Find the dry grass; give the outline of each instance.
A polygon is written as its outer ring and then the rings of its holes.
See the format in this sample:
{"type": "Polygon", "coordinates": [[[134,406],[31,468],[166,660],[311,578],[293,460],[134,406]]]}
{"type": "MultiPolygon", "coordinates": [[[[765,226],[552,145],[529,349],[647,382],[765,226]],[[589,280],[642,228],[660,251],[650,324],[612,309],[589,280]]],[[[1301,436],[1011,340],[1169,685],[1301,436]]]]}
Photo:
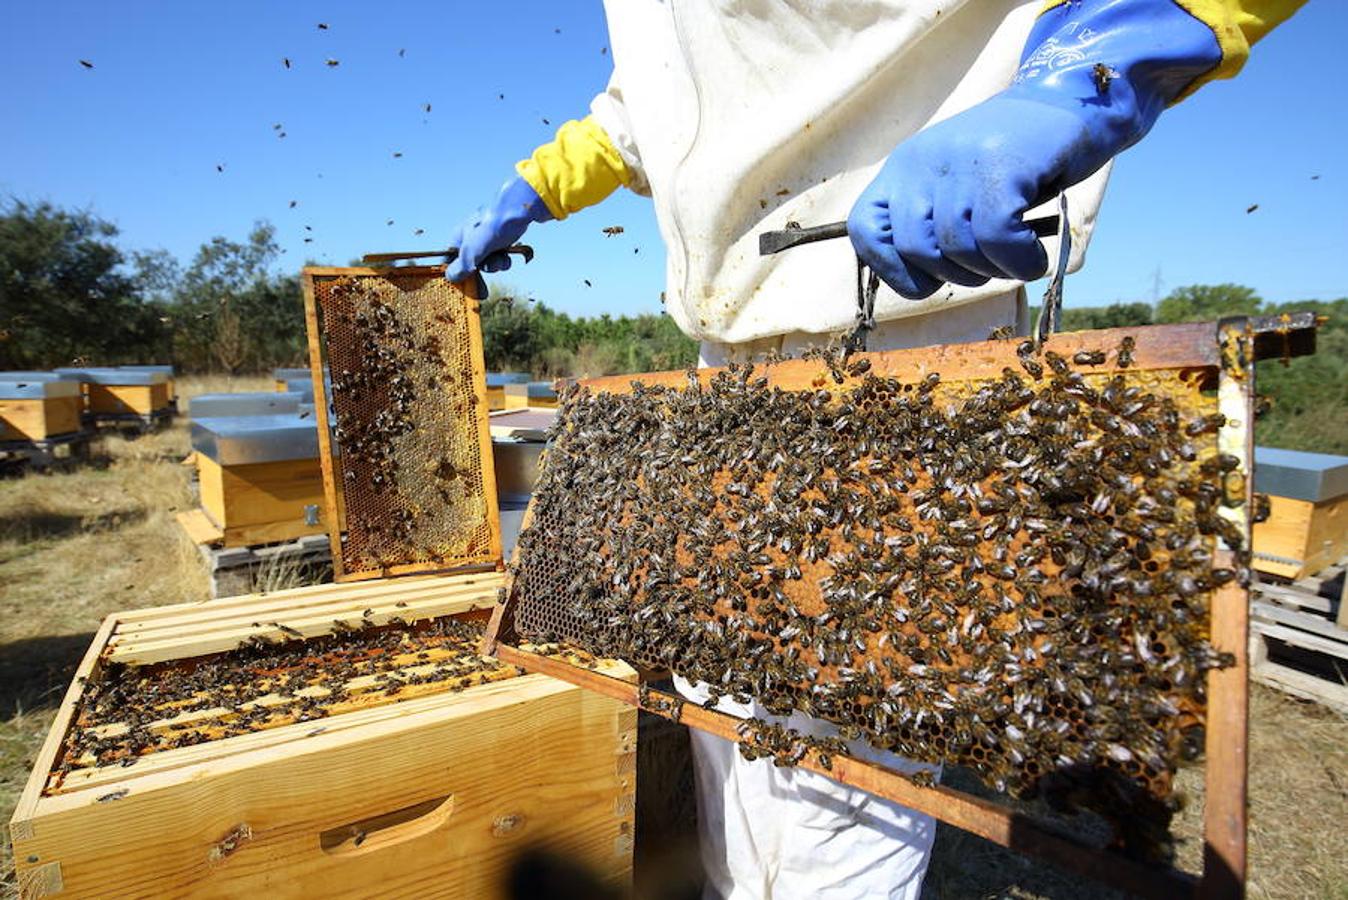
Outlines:
{"type": "MultiPolygon", "coordinates": [[[[181,537],[172,514],[191,505],[188,468],[178,464],[188,451],[187,428],[181,421],[167,431],[135,440],[102,438],[91,463],[69,472],[0,481],[0,816],[7,821],[61,695],[101,619],[114,610],[206,598],[207,583],[194,548],[181,537]]],[[[1337,833],[1348,818],[1348,724],[1343,717],[1255,686],[1252,699],[1251,744],[1251,898],[1348,898],[1348,861],[1337,833]]],[[[1113,896],[1097,886],[1034,863],[956,830],[942,827],[924,892],[927,898],[1095,898],[1113,896]]],[[[1180,863],[1194,871],[1201,855],[1201,777],[1196,769],[1184,773],[1179,785],[1193,800],[1177,820],[1180,863]]],[[[270,378],[216,378],[179,381],[179,393],[185,398],[204,392],[271,389],[270,378]]],[[[260,576],[270,590],[294,585],[300,575],[281,566],[260,576]]],[[[14,896],[7,837],[0,852],[0,897],[14,896]]]]}

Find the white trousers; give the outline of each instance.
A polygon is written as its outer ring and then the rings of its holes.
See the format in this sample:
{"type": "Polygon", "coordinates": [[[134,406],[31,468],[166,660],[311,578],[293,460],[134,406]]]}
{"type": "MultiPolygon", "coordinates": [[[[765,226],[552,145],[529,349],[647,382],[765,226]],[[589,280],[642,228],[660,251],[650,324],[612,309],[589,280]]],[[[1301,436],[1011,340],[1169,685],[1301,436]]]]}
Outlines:
{"type": "MultiPolygon", "coordinates": [[[[744,760],[734,743],[691,728],[699,818],[699,843],[706,876],[705,900],[917,900],[936,832],[935,819],[807,770],[776,767],[770,759],[744,760]]],[[[1025,291],[1021,290],[940,313],[880,323],[867,339],[870,351],[985,340],[993,328],[1005,325],[1027,334],[1025,291]]],[[[793,354],[822,339],[817,335],[791,334],[740,345],[702,344],[701,365],[709,367],[744,361],[771,351],[793,354]]],[[[744,705],[722,697],[716,709],[739,717],[754,716],[817,737],[836,735],[835,726],[797,712],[786,719],[770,715],[756,703],[744,705]]],[[[939,770],[855,741],[848,744],[851,755],[904,772],[926,769],[939,777],[939,770]]],[[[688,701],[702,703],[708,698],[705,689],[676,677],[675,686],[688,701]]]]}

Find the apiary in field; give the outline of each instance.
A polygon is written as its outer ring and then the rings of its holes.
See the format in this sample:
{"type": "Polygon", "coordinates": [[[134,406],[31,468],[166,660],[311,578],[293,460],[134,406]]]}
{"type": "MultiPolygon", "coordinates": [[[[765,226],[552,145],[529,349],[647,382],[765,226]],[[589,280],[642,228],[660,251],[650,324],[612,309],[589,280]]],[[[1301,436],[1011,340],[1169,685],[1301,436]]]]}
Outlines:
{"type": "MultiPolygon", "coordinates": [[[[320,587],[114,614],[103,623],[65,698],[10,823],[20,896],[121,897],[167,896],[350,897],[391,896],[486,898],[503,896],[502,879],[519,850],[540,845],[623,885],[631,872],[636,711],[618,701],[478,655],[477,644],[502,576],[485,573],[320,587]]],[[[635,677],[628,667],[572,654],[567,659],[621,679],[635,677]]]]}
{"type": "Polygon", "coordinates": [[[43,380],[23,376],[27,373],[12,373],[16,380],[9,380],[11,373],[0,373],[0,442],[23,441],[40,441],[80,432],[82,428],[82,414],[83,402],[79,384],[71,381],[57,380],[55,375],[43,380]]]}
{"type": "Polygon", "coordinates": [[[190,435],[197,468],[201,507],[199,511],[219,533],[217,541],[226,547],[243,547],[291,540],[308,535],[323,534],[324,489],[316,424],[312,414],[256,415],[193,419],[190,435]]]}
{"type": "MultiPolygon", "coordinates": [[[[1263,447],[1256,449],[1256,490],[1270,497],[1269,519],[1256,525],[1253,533],[1254,569],[1294,580],[1316,573],[1348,554],[1348,457],[1263,447]]],[[[1340,623],[1348,626],[1348,614],[1341,614],[1340,623]]]]}

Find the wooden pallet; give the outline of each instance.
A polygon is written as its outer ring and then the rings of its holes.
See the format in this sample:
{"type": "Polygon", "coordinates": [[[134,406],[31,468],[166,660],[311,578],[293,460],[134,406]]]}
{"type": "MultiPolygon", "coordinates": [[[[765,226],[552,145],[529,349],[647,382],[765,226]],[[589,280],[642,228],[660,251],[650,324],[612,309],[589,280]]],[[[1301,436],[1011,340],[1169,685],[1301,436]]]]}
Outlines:
{"type": "Polygon", "coordinates": [[[46,470],[53,466],[71,463],[87,456],[92,433],[88,429],[37,440],[0,442],[0,470],[18,471],[27,468],[46,470]]]}
{"type": "MultiPolygon", "coordinates": [[[[519,851],[539,845],[594,871],[621,889],[630,878],[634,824],[636,713],[621,704],[545,676],[514,674],[464,688],[385,698],[364,708],[141,756],[133,766],[96,766],[52,778],[87,683],[100,679],[108,660],[169,662],[231,648],[256,620],[279,621],[306,634],[319,634],[318,621],[400,615],[410,619],[472,613],[492,605],[500,576],[421,578],[316,588],[113,614],[105,620],[66,695],[10,823],[20,897],[35,898],[60,893],[73,897],[208,896],[309,897],[503,897],[503,879],[519,851]]],[[[626,680],[636,675],[620,663],[599,662],[597,669],[626,680]]]]}
{"type": "Polygon", "coordinates": [[[144,434],[159,430],[167,425],[172,419],[174,414],[171,407],[167,406],[147,413],[133,412],[86,412],[85,421],[94,426],[144,434]]]}
{"type": "Polygon", "coordinates": [[[252,547],[237,547],[221,546],[225,534],[200,508],[180,513],[175,517],[189,539],[197,546],[207,570],[212,598],[233,597],[252,593],[269,569],[292,568],[310,580],[330,580],[332,560],[328,535],[324,534],[308,535],[284,542],[252,547]]]}
{"type": "Polygon", "coordinates": [[[1344,576],[1348,561],[1346,557],[1315,575],[1287,585],[1263,578],[1252,586],[1251,621],[1251,675],[1255,680],[1293,695],[1319,703],[1348,714],[1348,629],[1345,625],[1345,601],[1348,597],[1344,576]]]}

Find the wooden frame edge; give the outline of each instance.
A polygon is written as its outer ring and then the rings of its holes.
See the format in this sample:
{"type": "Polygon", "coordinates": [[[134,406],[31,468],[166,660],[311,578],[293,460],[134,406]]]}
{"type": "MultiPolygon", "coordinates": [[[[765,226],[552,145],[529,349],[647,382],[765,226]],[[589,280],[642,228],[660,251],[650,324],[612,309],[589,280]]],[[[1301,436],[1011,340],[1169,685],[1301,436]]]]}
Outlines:
{"type": "Polygon", "coordinates": [[[79,664],[32,766],[28,779],[19,797],[10,820],[11,831],[35,816],[37,803],[42,796],[58,753],[65,740],[74,716],[75,708],[87,681],[118,622],[118,614],[114,612],[105,617],[79,664]]]}
{"type": "Polygon", "coordinates": [[[323,375],[322,343],[314,285],[314,277],[332,274],[328,268],[307,267],[302,270],[302,284],[309,351],[309,358],[315,405],[314,412],[318,431],[319,453],[324,483],[325,515],[330,542],[330,553],[335,582],[345,581],[346,573],[342,558],[342,524],[339,514],[340,507],[337,495],[342,476],[338,461],[333,457],[326,385],[323,375]]]}
{"type": "MultiPolygon", "coordinates": [[[[797,766],[906,806],[1019,853],[1031,855],[1078,874],[1122,888],[1143,897],[1170,898],[1192,895],[1197,878],[1177,869],[1157,869],[1110,852],[1079,845],[1042,829],[1025,815],[953,788],[917,785],[906,776],[883,766],[846,756],[834,756],[828,768],[820,764],[817,752],[811,749],[797,766]]],[[[641,705],[641,686],[503,644],[496,653],[501,660],[531,672],[549,675],[732,742],[739,741],[737,729],[743,720],[670,695],[653,692],[658,698],[676,701],[674,711],[659,705],[641,705]]]]}

